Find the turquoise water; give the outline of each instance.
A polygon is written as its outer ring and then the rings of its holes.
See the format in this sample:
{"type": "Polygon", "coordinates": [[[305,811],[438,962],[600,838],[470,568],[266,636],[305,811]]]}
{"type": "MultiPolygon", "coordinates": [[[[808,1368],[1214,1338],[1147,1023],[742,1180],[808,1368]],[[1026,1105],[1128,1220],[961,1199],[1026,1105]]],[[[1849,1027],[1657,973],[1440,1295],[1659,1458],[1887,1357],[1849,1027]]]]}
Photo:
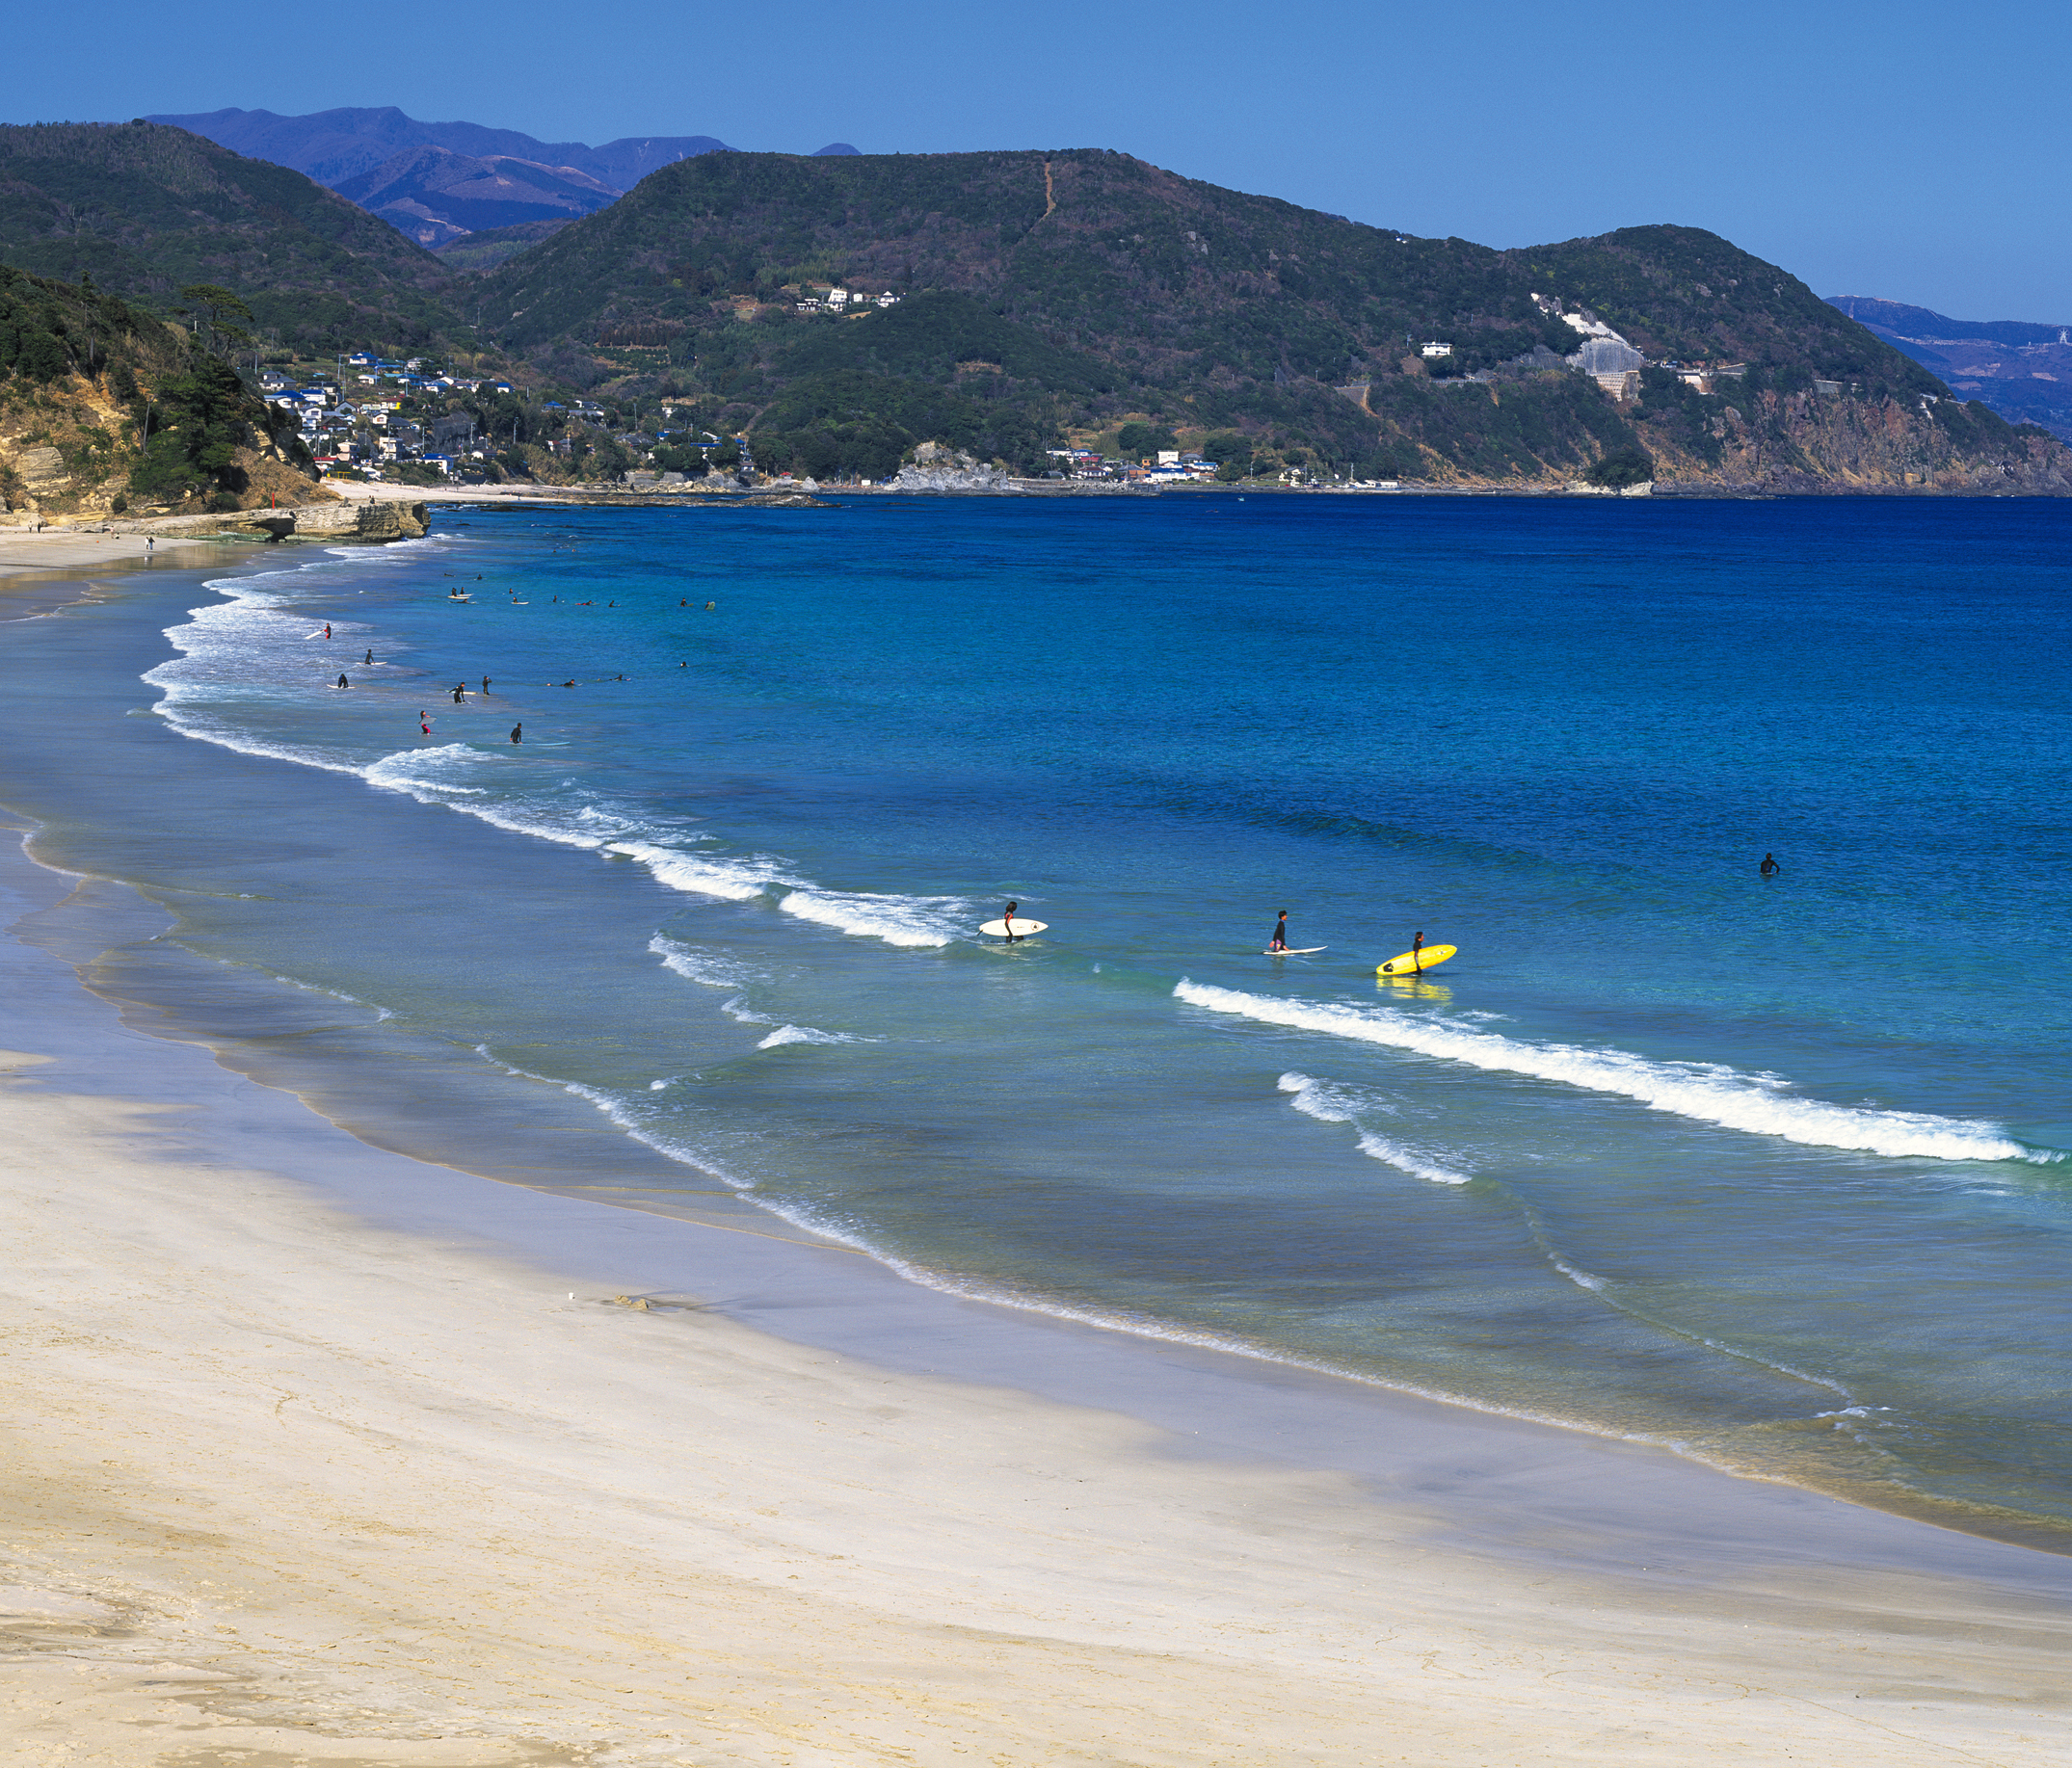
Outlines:
{"type": "Polygon", "coordinates": [[[865,500],[830,510],[441,514],[430,541],[373,552],[274,552],[220,576],[154,571],[94,605],[8,628],[16,687],[0,720],[0,799],[44,822],[40,856],[140,884],[178,917],[167,939],[110,956],[99,983],[252,1054],[361,1132],[503,1176],[723,1190],[868,1249],[927,1282],[1682,1445],[1714,1460],[1995,1530],[2072,1524],[2065,1256],[2072,1121],[2066,1083],[2068,510],[2018,503],[1599,504],[1204,496],[1153,502],[865,500]],[[1375,978],[1417,930],[1461,955],[1422,983],[1375,978]],[[1007,950],[974,933],[1011,896],[1050,931],[1007,950]],[[1261,954],[1281,907],[1308,958],[1261,954]]]}

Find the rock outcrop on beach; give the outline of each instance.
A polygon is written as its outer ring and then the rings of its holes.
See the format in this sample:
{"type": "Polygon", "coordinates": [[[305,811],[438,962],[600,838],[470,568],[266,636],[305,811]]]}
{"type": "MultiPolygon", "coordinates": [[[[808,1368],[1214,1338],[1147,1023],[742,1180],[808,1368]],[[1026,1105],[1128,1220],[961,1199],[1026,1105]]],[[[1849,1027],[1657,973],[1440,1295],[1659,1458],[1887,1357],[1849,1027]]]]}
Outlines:
{"type": "Polygon", "coordinates": [[[428,528],[428,505],[420,501],[366,498],[206,515],[130,524],[113,522],[106,524],[111,530],[146,532],[174,539],[239,535],[277,541],[295,539],[338,543],[380,543],[424,537],[428,528]]]}
{"type": "Polygon", "coordinates": [[[932,441],[921,443],[889,483],[889,488],[907,491],[996,493],[1021,489],[1017,477],[999,465],[982,463],[970,455],[932,441]]]}

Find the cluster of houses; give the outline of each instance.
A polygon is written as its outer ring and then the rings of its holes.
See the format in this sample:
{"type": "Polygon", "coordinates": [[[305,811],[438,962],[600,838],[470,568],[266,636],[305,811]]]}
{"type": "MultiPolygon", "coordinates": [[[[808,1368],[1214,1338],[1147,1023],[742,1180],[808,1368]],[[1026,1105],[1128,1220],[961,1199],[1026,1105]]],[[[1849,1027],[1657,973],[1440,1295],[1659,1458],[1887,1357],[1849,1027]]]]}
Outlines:
{"type": "Polygon", "coordinates": [[[890,289],[874,297],[860,292],[833,286],[822,296],[806,296],[795,303],[796,311],[806,313],[861,311],[867,307],[888,308],[898,303],[901,298],[890,289]]]}
{"type": "Polygon", "coordinates": [[[1047,450],[1049,457],[1059,464],[1054,468],[1076,480],[1143,483],[1168,483],[1215,479],[1217,466],[1203,457],[1166,449],[1136,462],[1124,462],[1083,447],[1047,450]]]}
{"type": "MultiPolygon", "coordinates": [[[[379,475],[381,465],[413,460],[450,476],[469,459],[484,455],[475,418],[466,414],[439,415],[419,423],[404,416],[406,400],[412,395],[432,396],[454,390],[476,391],[486,383],[423,373],[423,359],[390,364],[362,352],[343,358],[343,367],[365,367],[376,372],[357,376],[359,385],[381,389],[385,381],[400,390],[344,395],[338,383],[321,375],[299,386],[272,369],[259,376],[259,390],[270,402],[297,418],[303,438],[319,469],[350,467],[379,475]]],[[[493,390],[511,392],[510,383],[491,382],[493,390]]]]}

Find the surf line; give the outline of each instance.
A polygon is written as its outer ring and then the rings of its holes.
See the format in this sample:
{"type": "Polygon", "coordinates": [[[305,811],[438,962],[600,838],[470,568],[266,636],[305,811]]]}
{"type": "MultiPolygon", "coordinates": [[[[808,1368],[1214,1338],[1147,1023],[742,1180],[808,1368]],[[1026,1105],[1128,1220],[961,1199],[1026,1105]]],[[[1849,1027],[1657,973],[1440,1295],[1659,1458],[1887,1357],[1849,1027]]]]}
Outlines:
{"type": "Polygon", "coordinates": [[[1870,1152],[1888,1157],[2056,1164],[2068,1158],[2061,1150],[2029,1148],[1992,1125],[1925,1114],[1852,1108],[1786,1095],[1779,1084],[1704,1065],[1659,1063],[1622,1051],[1536,1044],[1400,1013],[1262,997],[1182,979],[1172,992],[1189,1005],[1273,1024],[1393,1047],[1492,1071],[1553,1081],[1582,1090],[1629,1097],[1659,1110],[1725,1127],[1806,1145],[1870,1152]]]}

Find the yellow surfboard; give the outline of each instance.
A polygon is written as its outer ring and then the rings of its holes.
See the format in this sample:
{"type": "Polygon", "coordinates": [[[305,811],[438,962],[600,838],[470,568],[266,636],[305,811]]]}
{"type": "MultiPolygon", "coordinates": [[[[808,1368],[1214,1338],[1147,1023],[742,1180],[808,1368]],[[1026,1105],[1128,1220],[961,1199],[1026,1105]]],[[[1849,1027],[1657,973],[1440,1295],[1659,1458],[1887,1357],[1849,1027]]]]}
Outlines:
{"type": "Polygon", "coordinates": [[[1429,970],[1453,957],[1459,949],[1451,944],[1426,945],[1421,952],[1405,952],[1379,965],[1376,974],[1386,977],[1410,977],[1429,970]]]}

